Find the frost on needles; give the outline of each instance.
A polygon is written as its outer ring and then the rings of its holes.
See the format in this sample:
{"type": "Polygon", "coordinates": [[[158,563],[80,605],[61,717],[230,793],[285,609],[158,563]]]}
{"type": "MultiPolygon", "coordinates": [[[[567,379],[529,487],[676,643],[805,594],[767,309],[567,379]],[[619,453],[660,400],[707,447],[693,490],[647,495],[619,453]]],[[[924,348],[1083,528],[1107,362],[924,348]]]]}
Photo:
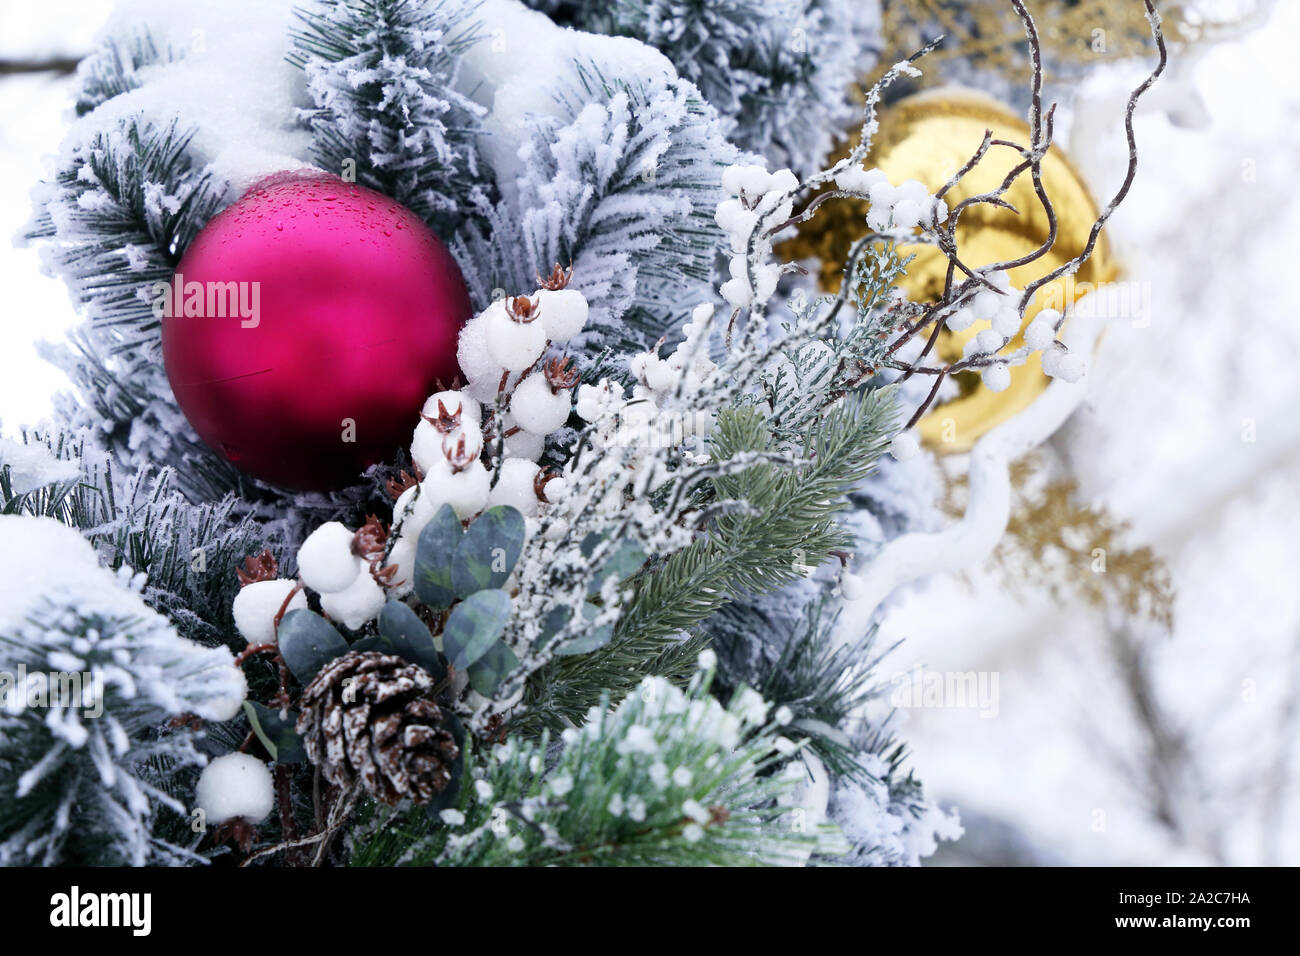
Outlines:
{"type": "Polygon", "coordinates": [[[879,25],[876,5],[855,0],[795,0],[776,4],[769,0],[529,0],[528,4],[579,30],[636,38],[659,50],[721,115],[723,133],[740,148],[761,154],[776,167],[787,166],[802,175],[817,169],[834,142],[851,123],[855,112],[849,93],[851,86],[870,70],[879,25]]]}
{"type": "Polygon", "coordinates": [[[189,847],[170,843],[155,834],[156,816],[165,811],[186,815],[185,794],[173,793],[186,767],[203,764],[187,727],[163,728],[169,719],[186,713],[217,722],[233,718],[244,698],[245,682],[228,649],[204,647],[179,637],[167,619],[146,607],[135,592],[142,582],[127,568],[117,575],[101,567],[91,546],[76,531],[50,518],[0,515],[0,646],[5,662],[0,711],[0,864],[146,865],[199,859],[189,847]]]}

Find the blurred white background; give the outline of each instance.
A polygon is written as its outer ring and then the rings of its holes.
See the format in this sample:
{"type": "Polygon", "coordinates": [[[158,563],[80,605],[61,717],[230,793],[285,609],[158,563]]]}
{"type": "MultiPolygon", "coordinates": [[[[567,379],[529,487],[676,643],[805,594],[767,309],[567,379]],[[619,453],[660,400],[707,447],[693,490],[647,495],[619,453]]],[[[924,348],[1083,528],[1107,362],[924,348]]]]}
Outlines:
{"type": "MultiPolygon", "coordinates": [[[[1065,605],[1041,588],[1009,589],[990,567],[935,580],[898,601],[881,628],[884,642],[905,641],[884,669],[996,672],[999,692],[996,717],[961,708],[908,710],[903,735],[913,746],[913,765],[930,792],[961,810],[968,836],[938,857],[948,863],[1300,863],[1300,555],[1300,319],[1291,287],[1300,232],[1300,76],[1291,47],[1300,30],[1300,3],[1280,3],[1266,26],[1180,61],[1165,87],[1138,116],[1141,169],[1132,195],[1109,231],[1129,278],[1151,290],[1150,324],[1118,322],[1108,330],[1091,373],[1090,400],[1045,451],[1059,472],[1077,477],[1084,497],[1132,526],[1129,544],[1150,546],[1169,565],[1177,593],[1173,633],[1116,626],[1082,603],[1065,605]]],[[[40,274],[36,254],[0,245],[5,345],[0,350],[0,419],[7,435],[47,414],[64,377],[37,357],[34,341],[59,338],[75,319],[62,285],[40,274]]],[[[70,105],[71,77],[49,72],[0,75],[0,236],[13,237],[29,215],[28,193],[60,139],[70,105]]],[[[1123,98],[1141,66],[1101,70],[1078,90],[1060,137],[1099,196],[1114,190],[1125,158],[1117,127],[1123,98]]],[[[102,0],[57,0],[23,5],[10,1],[0,14],[0,60],[31,61],[84,54],[111,4],[102,0]]]]}

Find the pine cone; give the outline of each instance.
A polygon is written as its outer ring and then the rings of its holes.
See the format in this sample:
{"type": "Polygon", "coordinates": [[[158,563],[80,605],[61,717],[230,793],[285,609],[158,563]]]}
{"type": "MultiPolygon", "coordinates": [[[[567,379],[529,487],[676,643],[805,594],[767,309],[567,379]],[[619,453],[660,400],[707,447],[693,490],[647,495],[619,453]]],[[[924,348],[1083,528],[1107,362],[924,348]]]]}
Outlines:
{"type": "Polygon", "coordinates": [[[418,804],[428,802],[451,782],[451,766],[460,753],[452,733],[442,727],[442,713],[433,698],[434,680],[427,671],[396,656],[372,652],[350,652],[328,663],[304,690],[296,729],[303,739],[308,757],[334,785],[349,788],[357,779],[374,798],[391,806],[408,797],[418,804]]]}

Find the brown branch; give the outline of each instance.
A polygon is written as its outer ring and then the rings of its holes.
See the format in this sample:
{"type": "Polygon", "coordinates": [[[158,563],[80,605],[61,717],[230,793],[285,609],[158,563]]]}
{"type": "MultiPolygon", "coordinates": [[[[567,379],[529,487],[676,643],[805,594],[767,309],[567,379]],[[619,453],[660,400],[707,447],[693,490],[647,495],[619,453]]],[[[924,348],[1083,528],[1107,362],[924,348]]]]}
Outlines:
{"type": "Polygon", "coordinates": [[[0,60],[0,76],[5,76],[36,73],[53,73],[65,75],[74,73],[80,57],[56,56],[43,59],[23,60],[0,60]]]}

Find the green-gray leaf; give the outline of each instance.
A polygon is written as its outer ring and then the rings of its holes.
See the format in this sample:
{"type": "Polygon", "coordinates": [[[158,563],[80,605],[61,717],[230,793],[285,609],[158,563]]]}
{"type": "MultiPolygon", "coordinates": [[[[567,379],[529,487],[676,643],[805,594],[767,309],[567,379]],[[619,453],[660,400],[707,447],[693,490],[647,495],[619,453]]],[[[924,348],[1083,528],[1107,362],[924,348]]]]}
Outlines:
{"type": "Polygon", "coordinates": [[[474,690],[486,697],[492,696],[503,677],[516,668],[520,662],[502,640],[496,640],[479,659],[469,666],[468,675],[470,683],[474,690]]]}
{"type": "Polygon", "coordinates": [[[451,733],[458,746],[458,753],[450,768],[451,780],[441,793],[436,794],[426,806],[426,810],[435,821],[440,822],[439,811],[457,806],[464,763],[465,731],[458,719],[449,710],[443,709],[442,727],[451,733]]]}
{"type": "Polygon", "coordinates": [[[570,608],[564,605],[558,605],[553,607],[543,615],[539,633],[533,644],[533,650],[539,650],[548,644],[553,637],[564,629],[572,615],[570,608]]]}
{"type": "Polygon", "coordinates": [[[486,510],[472,523],[457,546],[452,573],[453,588],[458,596],[464,598],[479,590],[502,587],[521,554],[525,533],[525,523],[522,515],[517,509],[507,506],[496,506],[486,510]]]}
{"type": "Polygon", "coordinates": [[[307,757],[301,739],[295,729],[297,711],[289,710],[286,717],[282,718],[278,709],[270,708],[253,701],[245,701],[243,706],[253,732],[266,748],[268,752],[278,764],[294,764],[303,762],[307,757]]]}
{"type": "Polygon", "coordinates": [[[646,553],[635,540],[626,540],[617,545],[612,554],[593,578],[589,587],[589,593],[595,594],[599,593],[605,582],[612,577],[620,582],[632,576],[643,566],[646,560],[646,553]]]}
{"type": "Polygon", "coordinates": [[[291,672],[304,686],[310,683],[322,667],[330,661],[348,652],[348,644],[335,628],[321,616],[308,609],[294,609],[285,614],[278,628],[278,643],[281,656],[291,672]]]}
{"type": "Polygon", "coordinates": [[[443,630],[443,649],[450,663],[459,671],[463,671],[483,655],[504,630],[511,613],[511,602],[506,592],[496,589],[475,592],[454,608],[443,630]]]}
{"type": "MultiPolygon", "coordinates": [[[[590,652],[607,644],[613,635],[613,623],[591,629],[567,642],[555,651],[557,656],[571,656],[590,652]]],[[[583,616],[585,621],[592,621],[600,612],[600,608],[590,603],[584,603],[583,608],[583,616]]]]}
{"type": "Polygon", "coordinates": [[[452,582],[452,571],[458,546],[463,536],[461,523],[451,506],[444,504],[421,532],[417,540],[414,581],[416,594],[424,604],[437,609],[449,607],[457,597],[452,582]]]}
{"type": "Polygon", "coordinates": [[[396,654],[428,671],[436,680],[441,678],[445,670],[429,630],[410,607],[399,601],[389,601],[381,612],[378,622],[380,649],[396,654]]]}

